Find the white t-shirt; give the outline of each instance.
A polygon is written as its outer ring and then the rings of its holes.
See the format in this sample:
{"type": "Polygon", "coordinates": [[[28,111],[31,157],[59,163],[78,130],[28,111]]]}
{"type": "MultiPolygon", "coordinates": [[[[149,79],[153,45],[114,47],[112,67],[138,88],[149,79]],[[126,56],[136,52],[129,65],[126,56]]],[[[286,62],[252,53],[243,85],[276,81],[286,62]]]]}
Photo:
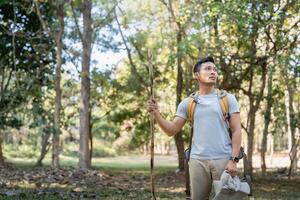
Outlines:
{"type": "MultiPolygon", "coordinates": [[[[215,91],[211,93],[206,95],[199,95],[197,98],[197,102],[194,115],[194,123],[193,125],[194,129],[192,147],[190,157],[194,159],[209,159],[209,160],[230,158],[232,150],[231,140],[228,131],[227,126],[225,122],[217,93],[215,91]]],[[[188,99],[190,98],[185,98],[179,105],[177,109],[176,116],[180,117],[187,120],[187,113],[188,99]]],[[[229,114],[239,112],[239,108],[238,103],[234,95],[228,93],[229,109],[229,114]]]]}

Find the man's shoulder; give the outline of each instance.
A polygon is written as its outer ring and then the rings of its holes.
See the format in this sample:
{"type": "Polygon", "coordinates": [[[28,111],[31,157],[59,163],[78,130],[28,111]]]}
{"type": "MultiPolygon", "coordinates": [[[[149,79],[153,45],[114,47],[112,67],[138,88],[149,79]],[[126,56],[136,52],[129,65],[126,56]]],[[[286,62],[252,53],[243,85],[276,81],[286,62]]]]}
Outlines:
{"type": "Polygon", "coordinates": [[[231,93],[228,93],[227,91],[228,98],[235,99],[236,98],[235,94],[231,93]]]}
{"type": "Polygon", "coordinates": [[[188,102],[192,97],[190,96],[188,96],[184,98],[181,102],[181,104],[187,104],[188,102]]]}
{"type": "Polygon", "coordinates": [[[228,96],[227,100],[228,98],[228,102],[231,108],[233,106],[238,106],[238,102],[236,98],[235,94],[230,93],[227,94],[228,96]]]}
{"type": "Polygon", "coordinates": [[[191,96],[189,96],[185,97],[179,104],[178,107],[181,108],[187,109],[189,102],[192,98],[191,96]]]}
{"type": "Polygon", "coordinates": [[[230,105],[237,104],[237,100],[235,94],[229,92],[225,90],[223,90],[223,97],[227,96],[226,97],[228,98],[226,98],[229,104],[230,105]]]}
{"type": "Polygon", "coordinates": [[[228,96],[230,98],[235,98],[235,94],[232,93],[225,90],[221,90],[221,94],[225,95],[223,96],[228,96]]]}
{"type": "Polygon", "coordinates": [[[228,97],[233,98],[235,98],[235,94],[231,93],[229,93],[227,92],[228,97]]]}

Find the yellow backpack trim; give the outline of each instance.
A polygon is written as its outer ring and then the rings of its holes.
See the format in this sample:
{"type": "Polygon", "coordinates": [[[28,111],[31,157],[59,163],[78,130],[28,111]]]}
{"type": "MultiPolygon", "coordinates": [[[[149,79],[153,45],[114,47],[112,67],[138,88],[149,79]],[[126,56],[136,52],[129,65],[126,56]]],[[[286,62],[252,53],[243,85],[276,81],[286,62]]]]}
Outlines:
{"type": "Polygon", "coordinates": [[[191,124],[193,121],[194,113],[196,105],[196,102],[194,96],[198,94],[198,92],[197,92],[195,93],[194,93],[189,97],[187,110],[188,120],[191,124]]]}

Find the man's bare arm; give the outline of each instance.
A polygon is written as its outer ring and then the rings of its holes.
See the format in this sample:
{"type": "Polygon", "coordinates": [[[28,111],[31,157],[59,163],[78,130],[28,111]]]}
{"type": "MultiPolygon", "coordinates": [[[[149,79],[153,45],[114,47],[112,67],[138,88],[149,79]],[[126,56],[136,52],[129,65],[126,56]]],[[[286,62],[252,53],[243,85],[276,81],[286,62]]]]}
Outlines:
{"type": "Polygon", "coordinates": [[[158,106],[155,100],[156,99],[150,99],[148,102],[148,111],[155,115],[154,116],[161,129],[169,136],[173,136],[174,135],[180,131],[184,125],[186,121],[185,119],[179,117],[175,117],[172,121],[165,120],[161,115],[159,111],[158,106]]]}
{"type": "Polygon", "coordinates": [[[232,155],[234,156],[238,156],[240,150],[241,142],[241,126],[240,113],[233,113],[230,118],[230,126],[232,134],[232,155]]]}
{"type": "Polygon", "coordinates": [[[179,117],[175,117],[173,121],[169,121],[165,120],[158,112],[158,114],[154,114],[156,120],[160,127],[168,136],[172,136],[179,132],[182,128],[184,125],[186,121],[185,119],[179,117]]]}

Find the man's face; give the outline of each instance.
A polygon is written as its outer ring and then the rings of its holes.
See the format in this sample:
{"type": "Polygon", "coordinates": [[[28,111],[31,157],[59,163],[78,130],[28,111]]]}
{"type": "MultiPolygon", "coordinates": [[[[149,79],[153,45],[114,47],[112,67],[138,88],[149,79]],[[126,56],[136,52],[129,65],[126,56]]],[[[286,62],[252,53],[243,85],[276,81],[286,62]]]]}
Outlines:
{"type": "Polygon", "coordinates": [[[195,73],[196,79],[201,83],[211,84],[215,84],[217,80],[218,75],[217,70],[217,69],[214,63],[210,62],[205,62],[204,64],[203,62],[199,71],[195,73]]]}

